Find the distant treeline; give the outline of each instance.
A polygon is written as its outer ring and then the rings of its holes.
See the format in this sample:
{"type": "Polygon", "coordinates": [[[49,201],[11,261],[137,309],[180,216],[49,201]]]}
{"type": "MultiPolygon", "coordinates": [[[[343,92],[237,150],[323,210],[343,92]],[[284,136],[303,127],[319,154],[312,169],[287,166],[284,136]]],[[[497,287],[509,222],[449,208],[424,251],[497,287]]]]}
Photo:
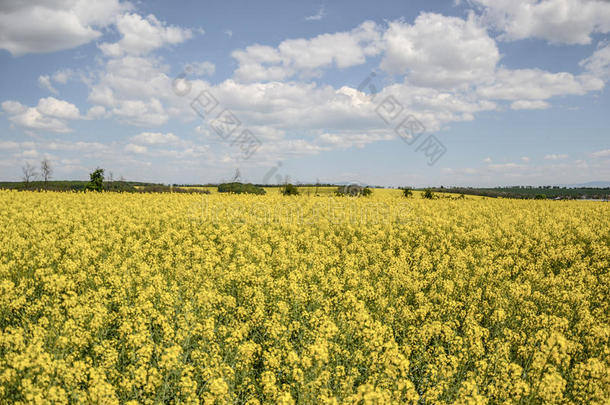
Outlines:
{"type": "MultiPolygon", "coordinates": [[[[103,191],[138,193],[164,192],[191,193],[209,194],[208,190],[189,189],[153,183],[126,181],[104,181],[102,187],[103,191]]],[[[89,182],[87,181],[60,180],[56,181],[40,181],[31,181],[27,184],[23,182],[0,182],[0,189],[8,189],[26,191],[24,190],[37,191],[85,191],[89,182]]]]}
{"type": "Polygon", "coordinates": [[[604,188],[570,188],[554,186],[533,187],[529,186],[515,186],[513,187],[479,188],[463,187],[433,188],[432,191],[440,193],[451,193],[473,195],[483,196],[495,198],[499,197],[506,198],[533,199],[538,199],[542,198],[551,199],[610,199],[610,187],[604,188]]]}

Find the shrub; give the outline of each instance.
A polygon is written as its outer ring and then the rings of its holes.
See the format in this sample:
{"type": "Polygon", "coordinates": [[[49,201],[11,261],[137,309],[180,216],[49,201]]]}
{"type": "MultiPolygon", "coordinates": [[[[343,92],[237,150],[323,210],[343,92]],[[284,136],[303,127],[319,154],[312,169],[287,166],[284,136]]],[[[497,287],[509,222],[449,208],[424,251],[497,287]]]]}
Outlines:
{"type": "Polygon", "coordinates": [[[403,190],[403,196],[407,198],[409,198],[413,196],[413,193],[411,188],[409,187],[405,187],[403,190]]]}
{"type": "Polygon", "coordinates": [[[358,184],[349,184],[351,185],[339,186],[335,192],[335,196],[369,196],[372,194],[372,190],[368,187],[362,186],[358,184]]]}
{"type": "Polygon", "coordinates": [[[434,199],[435,197],[435,196],[431,189],[427,188],[429,189],[425,189],[422,195],[422,198],[427,199],[434,199]]]}
{"type": "Polygon", "coordinates": [[[300,194],[298,188],[292,184],[288,183],[287,183],[282,187],[281,192],[284,195],[298,195],[300,194]]]}
{"type": "Polygon", "coordinates": [[[247,184],[237,182],[225,183],[219,185],[217,189],[219,193],[252,194],[263,195],[266,193],[264,189],[249,183],[245,183],[247,184]]]}

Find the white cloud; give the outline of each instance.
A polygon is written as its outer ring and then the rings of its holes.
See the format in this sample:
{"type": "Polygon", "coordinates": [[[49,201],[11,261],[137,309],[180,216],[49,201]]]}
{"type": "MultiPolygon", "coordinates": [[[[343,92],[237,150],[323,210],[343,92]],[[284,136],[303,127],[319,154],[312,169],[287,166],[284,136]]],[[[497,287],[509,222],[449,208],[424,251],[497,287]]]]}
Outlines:
{"type": "Polygon", "coordinates": [[[248,82],[270,80],[283,80],[297,74],[309,76],[317,75],[320,68],[335,66],[341,68],[362,64],[366,61],[366,57],[375,55],[380,52],[380,33],[376,24],[371,21],[366,21],[356,28],[348,32],[340,32],[332,34],[323,34],[310,39],[291,39],[281,42],[277,48],[260,45],[252,45],[243,50],[235,50],[231,55],[239,62],[239,66],[235,73],[235,77],[242,81],[248,82]]]}
{"type": "Polygon", "coordinates": [[[20,127],[27,130],[43,130],[52,132],[63,133],[72,131],[67,125],[67,120],[74,120],[80,118],[80,112],[76,106],[68,102],[51,97],[40,99],[36,107],[27,107],[16,101],[6,101],[1,104],[3,109],[9,114],[8,118],[11,122],[20,127]]]}
{"type": "Polygon", "coordinates": [[[524,105],[521,100],[531,100],[538,101],[561,95],[583,95],[590,91],[603,89],[604,85],[603,81],[590,75],[584,74],[576,76],[568,72],[553,73],[537,69],[520,69],[512,70],[500,68],[496,72],[493,83],[480,86],[477,91],[480,96],[491,99],[513,100],[520,101],[520,105],[524,105]]]}
{"type": "Polygon", "coordinates": [[[486,157],[488,158],[483,159],[483,162],[487,164],[491,164],[492,163],[492,159],[490,157],[486,157]]]}
{"type": "Polygon", "coordinates": [[[160,21],[153,15],[149,15],[144,18],[137,14],[127,13],[118,17],[116,21],[117,28],[122,37],[117,43],[103,43],[98,46],[106,56],[117,57],[127,54],[138,55],[143,55],[163,46],[181,43],[192,37],[192,30],[186,29],[175,26],[168,26],[164,22],[160,21]]]}
{"type": "Polygon", "coordinates": [[[90,85],[88,100],[91,104],[104,106],[110,116],[115,116],[125,123],[138,126],[154,126],[166,123],[170,117],[195,117],[189,105],[192,99],[204,87],[205,82],[198,80],[189,80],[192,86],[190,96],[178,96],[173,87],[173,80],[167,74],[169,67],[160,63],[155,57],[125,56],[120,58],[109,59],[104,66],[104,70],[99,72],[90,85]]]}
{"type": "Polygon", "coordinates": [[[102,106],[93,106],[88,110],[87,115],[86,114],[87,119],[97,119],[105,117],[107,114],[106,109],[102,106]]]}
{"type": "Polygon", "coordinates": [[[550,104],[544,101],[538,100],[519,100],[512,103],[510,107],[514,110],[531,109],[545,109],[550,107],[550,104]]]}
{"type": "Polygon", "coordinates": [[[121,3],[117,0],[101,0],[93,2],[86,0],[68,0],[56,1],[34,0],[27,1],[15,0],[7,0],[0,2],[0,49],[5,49],[15,56],[20,56],[29,53],[55,52],[55,51],[73,48],[99,38],[102,34],[100,30],[114,22],[114,17],[131,6],[127,3],[121,3]]]}
{"type": "Polygon", "coordinates": [[[326,14],[324,6],[320,6],[317,13],[313,15],[305,17],[305,20],[308,21],[318,21],[325,17],[326,14]]]}
{"type": "Polygon", "coordinates": [[[610,80],[610,44],[606,43],[601,43],[597,50],[589,57],[580,62],[580,65],[584,67],[587,71],[596,76],[606,81],[610,80]]]}
{"type": "Polygon", "coordinates": [[[19,147],[19,145],[17,142],[9,141],[0,141],[0,149],[15,149],[19,147]]]}
{"type": "Polygon", "coordinates": [[[405,74],[410,82],[417,85],[435,87],[451,87],[483,82],[491,79],[500,56],[494,40],[488,36],[485,28],[480,26],[472,14],[466,20],[456,17],[449,17],[432,13],[421,13],[412,25],[399,21],[392,21],[383,36],[385,48],[385,53],[380,67],[390,73],[405,74]]]}
{"type": "Polygon", "coordinates": [[[153,97],[149,100],[128,100],[120,101],[117,106],[111,109],[111,113],[116,116],[122,121],[137,126],[155,126],[165,124],[169,117],[159,99],[153,97]]]}
{"type": "Polygon", "coordinates": [[[187,65],[187,69],[188,73],[191,73],[195,75],[202,76],[212,76],[215,72],[215,66],[213,63],[206,61],[202,62],[193,62],[187,65]]]}
{"type": "Polygon", "coordinates": [[[53,75],[52,77],[53,81],[57,82],[61,84],[66,84],[69,79],[74,75],[74,72],[70,69],[61,69],[63,70],[56,71],[53,75]]]}
{"type": "Polygon", "coordinates": [[[138,135],[130,138],[132,142],[137,144],[144,145],[153,145],[174,144],[180,142],[180,138],[172,133],[148,132],[143,132],[138,135]]]}
{"type": "Polygon", "coordinates": [[[591,156],[595,158],[601,158],[610,157],[610,149],[604,149],[606,150],[602,150],[591,153],[591,156]]]}
{"type": "Polygon", "coordinates": [[[537,38],[546,40],[552,43],[579,44],[587,44],[591,42],[591,35],[597,33],[610,33],[610,2],[601,0],[476,0],[471,0],[484,8],[483,19],[503,32],[500,38],[506,40],[518,40],[528,38],[537,38]]]}
{"type": "Polygon", "coordinates": [[[130,143],[125,146],[125,151],[131,153],[140,154],[144,154],[148,151],[147,147],[130,143]]]}
{"type": "Polygon", "coordinates": [[[52,86],[50,76],[46,75],[41,75],[43,76],[39,76],[38,81],[39,86],[46,89],[50,92],[54,94],[58,94],[58,91],[52,86]]]}
{"type": "Polygon", "coordinates": [[[567,159],[569,155],[565,154],[548,154],[544,156],[545,161],[546,160],[558,160],[567,159]]]}
{"type": "Polygon", "coordinates": [[[64,119],[74,120],[79,118],[80,114],[79,110],[75,105],[65,101],[57,99],[53,97],[49,97],[40,99],[36,109],[41,113],[48,116],[64,119]]]}

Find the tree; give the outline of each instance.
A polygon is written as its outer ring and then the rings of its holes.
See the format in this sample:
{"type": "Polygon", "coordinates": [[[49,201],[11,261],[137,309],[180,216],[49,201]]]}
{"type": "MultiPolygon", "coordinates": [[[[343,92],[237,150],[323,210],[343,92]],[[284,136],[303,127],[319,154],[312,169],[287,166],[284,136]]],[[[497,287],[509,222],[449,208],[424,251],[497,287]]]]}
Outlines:
{"type": "Polygon", "coordinates": [[[98,168],[95,169],[90,175],[90,182],[87,184],[86,188],[87,190],[96,191],[102,191],[103,187],[104,177],[104,169],[98,168]]]}
{"type": "Polygon", "coordinates": [[[26,162],[26,163],[22,168],[23,175],[23,179],[25,187],[28,187],[31,180],[32,181],[38,174],[35,170],[34,166],[27,162],[26,162]]]}
{"type": "Polygon", "coordinates": [[[427,188],[429,189],[425,189],[423,195],[422,193],[422,198],[429,199],[434,199],[435,197],[435,196],[431,189],[427,188]]]}
{"type": "Polygon", "coordinates": [[[45,187],[46,190],[48,180],[50,179],[53,173],[53,170],[50,163],[48,159],[45,158],[45,159],[41,161],[41,175],[44,181],[45,187]]]}
{"type": "Polygon", "coordinates": [[[412,197],[413,193],[410,187],[405,187],[403,190],[403,196],[407,198],[408,198],[412,197]]]}

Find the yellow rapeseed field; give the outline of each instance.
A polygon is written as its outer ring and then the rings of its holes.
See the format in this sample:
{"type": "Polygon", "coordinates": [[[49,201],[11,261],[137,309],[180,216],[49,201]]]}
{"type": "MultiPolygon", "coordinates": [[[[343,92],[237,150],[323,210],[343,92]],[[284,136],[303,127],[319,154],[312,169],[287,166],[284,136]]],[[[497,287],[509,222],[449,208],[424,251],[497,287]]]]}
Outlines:
{"type": "Polygon", "coordinates": [[[563,403],[610,403],[610,204],[593,202],[402,198],[399,192],[377,191],[365,198],[264,195],[222,195],[0,192],[0,403],[210,403],[418,403],[563,403]]]}

